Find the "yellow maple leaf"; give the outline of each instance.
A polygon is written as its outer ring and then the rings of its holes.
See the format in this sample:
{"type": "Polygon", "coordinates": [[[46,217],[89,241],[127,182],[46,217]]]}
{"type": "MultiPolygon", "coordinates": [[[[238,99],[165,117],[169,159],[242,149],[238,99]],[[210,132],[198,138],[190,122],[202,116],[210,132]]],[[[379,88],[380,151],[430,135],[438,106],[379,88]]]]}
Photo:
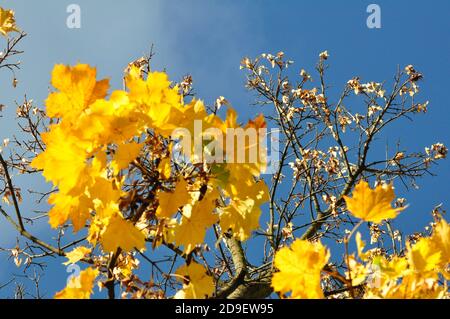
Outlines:
{"type": "Polygon", "coordinates": [[[90,151],[110,143],[121,144],[140,134],[149,120],[147,116],[141,112],[137,106],[130,102],[125,92],[113,91],[110,100],[98,99],[87,107],[85,111],[71,121],[70,122],[72,134],[81,140],[88,144],[87,150],[90,151]]]}
{"type": "Polygon", "coordinates": [[[94,281],[100,272],[96,269],[88,268],[80,272],[81,273],[76,277],[72,277],[69,281],[66,287],[62,290],[56,293],[54,297],[56,299],[89,299],[91,295],[94,285],[94,281]]]}
{"type": "Polygon", "coordinates": [[[261,200],[262,203],[268,200],[268,195],[269,193],[265,184],[263,180],[255,182],[255,174],[259,174],[259,171],[255,172],[252,166],[245,163],[226,163],[226,169],[228,173],[227,182],[223,186],[225,191],[227,195],[233,199],[235,198],[244,199],[248,197],[256,199],[259,193],[263,194],[264,196],[261,200]],[[264,188],[262,192],[261,191],[262,188],[264,188]]]}
{"type": "Polygon", "coordinates": [[[100,235],[103,229],[104,229],[104,225],[101,218],[97,216],[95,216],[92,220],[90,225],[89,226],[88,234],[87,239],[92,245],[96,245],[100,239],[100,235]]]}
{"type": "Polygon", "coordinates": [[[98,99],[102,99],[106,96],[109,85],[109,80],[105,79],[100,81],[96,81],[96,69],[86,64],[79,64],[72,67],[59,64],[55,66],[52,72],[52,84],[59,92],[50,93],[46,101],[46,112],[49,117],[54,117],[67,118],[70,120],[75,120],[83,110],[98,99]]]}
{"type": "Polygon", "coordinates": [[[249,238],[253,230],[257,229],[259,225],[259,220],[261,213],[260,208],[256,205],[254,199],[248,198],[244,200],[235,199],[231,201],[230,205],[220,211],[220,224],[223,230],[231,230],[233,236],[241,241],[244,241],[249,238]]]}
{"type": "Polygon", "coordinates": [[[363,251],[365,247],[365,243],[362,239],[362,236],[360,232],[357,232],[356,236],[355,238],[357,247],[358,255],[361,260],[366,261],[370,256],[370,254],[368,252],[364,253],[363,251]]]}
{"type": "Polygon", "coordinates": [[[185,128],[190,131],[193,135],[194,129],[195,120],[202,120],[202,126],[203,130],[207,130],[208,128],[212,127],[211,122],[212,118],[211,115],[214,116],[214,114],[208,115],[206,109],[202,100],[198,100],[193,98],[189,104],[185,105],[178,105],[174,106],[182,113],[177,120],[180,127],[185,128]]]}
{"type": "MultiPolygon", "coordinates": [[[[446,286],[440,285],[437,279],[422,276],[419,274],[410,272],[409,274],[405,275],[399,283],[391,281],[382,287],[382,289],[378,289],[378,294],[375,294],[375,297],[387,299],[429,299],[444,298],[448,292],[446,286]]],[[[373,291],[368,291],[372,293],[367,294],[364,296],[374,298],[373,291]]]]}
{"type": "Polygon", "coordinates": [[[241,194],[237,193],[226,208],[222,209],[220,213],[220,224],[223,230],[231,229],[233,236],[242,241],[246,240],[251,234],[251,232],[259,227],[259,220],[261,213],[260,205],[267,201],[269,192],[266,184],[262,181],[255,183],[254,180],[251,187],[243,187],[237,186],[236,189],[242,189],[241,194]]]}
{"type": "Polygon", "coordinates": [[[55,228],[64,224],[68,219],[72,220],[74,233],[78,231],[85,226],[86,222],[90,217],[90,211],[92,208],[92,202],[86,195],[82,194],[79,196],[75,196],[67,195],[59,192],[57,193],[53,193],[49,196],[48,203],[54,206],[50,209],[48,214],[49,218],[49,222],[52,228],[55,228]]]}
{"type": "MultiPolygon", "coordinates": [[[[267,167],[267,146],[265,140],[266,136],[264,131],[260,131],[266,128],[267,126],[264,115],[260,113],[260,115],[249,121],[245,128],[247,129],[250,128],[256,130],[257,136],[256,145],[248,145],[246,148],[246,152],[255,152],[257,155],[256,162],[249,161],[248,165],[251,167],[253,173],[256,175],[266,171],[267,167]]],[[[249,158],[250,158],[250,153],[248,154],[249,158]]]]}
{"type": "Polygon", "coordinates": [[[212,295],[214,288],[214,283],[212,277],[208,275],[205,268],[201,265],[192,261],[189,265],[184,265],[179,268],[176,272],[176,274],[182,277],[178,279],[183,281],[183,289],[177,292],[174,298],[179,299],[202,299],[212,295]]]}
{"type": "MultiPolygon", "coordinates": [[[[408,245],[408,249],[407,253],[408,263],[413,270],[423,275],[427,272],[433,271],[437,270],[438,265],[441,263],[441,251],[439,251],[430,238],[422,238],[413,245],[408,245]]],[[[426,275],[430,276],[429,274],[426,275]]]]}
{"type": "MultiPolygon", "coordinates": [[[[85,148],[87,152],[94,152],[96,149],[112,142],[114,138],[121,130],[122,126],[118,123],[114,102],[99,99],[94,102],[85,108],[85,111],[72,118],[66,118],[59,124],[70,126],[70,135],[76,137],[86,145],[85,148]]],[[[127,123],[124,119],[123,124],[127,123]]],[[[121,138],[119,142],[123,142],[121,138]]]]}
{"type": "Polygon", "coordinates": [[[140,68],[132,67],[126,78],[126,83],[129,90],[129,95],[130,101],[134,102],[140,106],[143,112],[148,116],[151,121],[150,126],[158,133],[164,136],[169,136],[176,128],[181,127],[183,116],[180,106],[181,102],[181,96],[179,95],[177,87],[170,88],[170,82],[166,73],[162,72],[153,72],[149,73],[146,80],[142,80],[140,68]]]}
{"type": "Polygon", "coordinates": [[[216,206],[215,202],[218,197],[217,191],[209,191],[200,201],[196,201],[192,204],[185,205],[183,208],[181,222],[174,229],[174,239],[177,244],[184,247],[184,251],[187,255],[194,249],[196,245],[203,243],[206,232],[207,229],[217,222],[218,216],[212,212],[216,206]]]}
{"type": "Polygon", "coordinates": [[[176,185],[174,192],[158,192],[159,205],[156,211],[156,215],[160,218],[169,218],[178,211],[179,207],[185,205],[191,200],[191,196],[188,191],[188,184],[182,177],[176,185]]]}
{"type": "Polygon", "coordinates": [[[171,162],[170,157],[162,158],[158,166],[158,171],[160,174],[161,178],[166,179],[170,178],[171,172],[171,162]]]}
{"type": "Polygon", "coordinates": [[[227,110],[226,114],[226,118],[224,122],[223,123],[222,130],[226,133],[227,128],[235,128],[239,127],[238,123],[237,122],[237,112],[232,107],[228,107],[227,110]]]}
{"type": "Polygon", "coordinates": [[[43,170],[43,175],[47,181],[51,181],[58,186],[60,191],[64,193],[69,193],[74,187],[78,186],[89,177],[85,174],[87,165],[86,166],[85,152],[79,140],[72,136],[60,126],[51,126],[50,131],[41,134],[43,140],[46,145],[46,150],[33,159],[30,165],[34,168],[43,170]]]}
{"type": "Polygon", "coordinates": [[[137,158],[140,152],[143,147],[143,144],[139,144],[135,142],[130,142],[119,145],[114,157],[113,161],[111,165],[115,173],[118,173],[119,170],[127,168],[132,161],[137,158]]]}
{"type": "Polygon", "coordinates": [[[85,255],[89,254],[91,251],[91,249],[83,246],[81,246],[74,249],[70,252],[66,253],[66,258],[69,260],[63,263],[65,265],[73,264],[79,261],[85,257],[85,255]]]}
{"type": "Polygon", "coordinates": [[[433,233],[431,237],[431,240],[436,247],[441,253],[443,263],[444,261],[443,267],[450,262],[450,226],[442,217],[441,220],[437,222],[433,230],[433,233]]]}
{"type": "Polygon", "coordinates": [[[116,267],[114,268],[113,272],[115,276],[118,280],[127,279],[129,279],[132,275],[134,270],[138,268],[140,263],[138,259],[134,257],[132,253],[128,253],[126,254],[120,254],[118,258],[116,267]]]}
{"type": "Polygon", "coordinates": [[[291,293],[291,298],[298,298],[315,299],[324,297],[321,287],[321,271],[326,264],[329,258],[329,251],[320,242],[314,243],[304,240],[296,239],[290,247],[282,247],[276,254],[274,260],[274,265],[279,271],[274,274],[272,278],[272,286],[274,290],[283,294],[291,293]]]}
{"type": "Polygon", "coordinates": [[[109,179],[102,177],[94,177],[92,180],[92,185],[89,186],[88,190],[89,196],[94,202],[96,211],[100,209],[100,207],[104,208],[111,204],[115,204],[119,203],[121,197],[125,195],[125,193],[122,189],[122,181],[115,179],[109,179]]]}
{"type": "Polygon", "coordinates": [[[373,191],[367,182],[361,180],[355,187],[353,194],[353,197],[344,196],[347,207],[351,214],[356,217],[368,222],[380,223],[382,220],[394,218],[405,208],[392,208],[391,203],[395,197],[394,191],[392,185],[378,185],[373,191]]]}
{"type": "Polygon", "coordinates": [[[13,10],[5,9],[4,9],[0,7],[0,33],[4,36],[5,36],[10,32],[19,32],[19,29],[17,28],[13,10]]]}
{"type": "Polygon", "coordinates": [[[372,261],[372,263],[375,267],[379,269],[381,275],[381,279],[387,283],[390,281],[396,281],[403,276],[408,272],[408,266],[409,268],[408,261],[403,257],[395,256],[389,259],[384,256],[375,256],[372,261]]]}
{"type": "Polygon", "coordinates": [[[351,280],[352,286],[356,286],[364,282],[369,273],[364,265],[358,262],[353,254],[348,256],[348,262],[350,269],[350,274],[348,270],[345,273],[348,279],[349,279],[351,274],[351,280]]]}
{"type": "Polygon", "coordinates": [[[104,230],[102,231],[100,241],[102,245],[104,251],[111,252],[115,252],[119,247],[125,251],[131,251],[135,249],[141,250],[145,248],[145,238],[144,234],[129,221],[128,221],[123,218],[117,213],[109,218],[104,230]]]}

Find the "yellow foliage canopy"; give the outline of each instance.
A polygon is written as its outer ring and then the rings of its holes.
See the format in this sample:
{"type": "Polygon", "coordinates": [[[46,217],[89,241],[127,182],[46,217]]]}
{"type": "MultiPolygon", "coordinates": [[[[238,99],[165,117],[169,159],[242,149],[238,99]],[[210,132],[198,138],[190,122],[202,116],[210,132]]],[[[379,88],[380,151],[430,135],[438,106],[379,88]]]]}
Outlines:
{"type": "MultiPolygon", "coordinates": [[[[46,149],[30,163],[34,168],[42,170],[43,176],[57,188],[57,192],[52,193],[48,201],[52,206],[49,215],[50,225],[55,228],[71,221],[74,232],[88,226],[88,240],[93,246],[100,245],[105,253],[114,252],[120,248],[124,251],[145,250],[146,237],[155,233],[146,229],[146,220],[139,220],[139,228],[130,220],[123,219],[128,208],[123,201],[131,196],[124,189],[124,184],[132,167],[140,164],[138,158],[148,156],[142,152],[147,142],[142,142],[143,133],[151,129],[155,134],[168,140],[168,151],[172,152],[173,142],[169,138],[175,128],[182,127],[192,131],[195,119],[203,122],[204,128],[215,127],[226,135],[227,129],[239,127],[236,112],[229,108],[225,122],[214,114],[208,115],[202,102],[196,99],[185,105],[177,87],[173,87],[164,72],[150,72],[145,80],[139,68],[132,67],[126,78],[127,91],[115,91],[106,99],[109,83],[107,79],[97,81],[97,70],[83,63],[75,66],[56,65],[52,73],[52,84],[56,89],[46,100],[47,116],[57,119],[42,136],[46,149]]],[[[155,153],[150,155],[163,160],[157,168],[162,181],[169,182],[172,186],[159,187],[156,192],[155,216],[159,222],[164,239],[181,247],[187,254],[203,243],[207,229],[217,223],[241,240],[247,239],[253,230],[259,227],[260,206],[268,200],[268,189],[263,181],[257,180],[265,163],[262,159],[257,163],[226,163],[222,165],[212,164],[211,175],[187,179],[182,176],[172,176],[172,154],[155,153]],[[225,198],[224,207],[218,204],[225,198]]],[[[68,253],[68,263],[73,263],[83,258],[90,248],[85,247],[68,253]]],[[[265,127],[264,118],[260,116],[246,126],[256,128],[265,127]]],[[[200,293],[190,291],[187,296],[196,296],[200,293]]],[[[196,164],[196,158],[190,157],[191,163],[196,164]]]]}

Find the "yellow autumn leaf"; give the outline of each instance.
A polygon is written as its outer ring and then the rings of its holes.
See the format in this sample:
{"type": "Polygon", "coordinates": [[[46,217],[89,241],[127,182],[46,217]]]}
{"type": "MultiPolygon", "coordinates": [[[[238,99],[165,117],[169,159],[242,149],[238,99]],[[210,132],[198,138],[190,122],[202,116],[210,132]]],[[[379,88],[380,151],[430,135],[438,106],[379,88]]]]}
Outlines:
{"type": "Polygon", "coordinates": [[[55,117],[66,118],[70,120],[76,120],[81,112],[98,99],[102,99],[106,96],[109,85],[109,80],[105,79],[100,81],[96,81],[96,69],[86,64],[79,64],[72,67],[59,64],[55,66],[52,72],[52,84],[59,92],[50,93],[46,101],[46,112],[49,117],[55,117]]]}
{"type": "Polygon", "coordinates": [[[375,256],[372,261],[373,267],[380,270],[378,271],[382,274],[381,279],[386,280],[386,282],[391,281],[395,281],[403,276],[409,271],[408,268],[409,267],[408,262],[404,257],[395,256],[389,259],[384,256],[375,256]]]}
{"type": "Polygon", "coordinates": [[[256,151],[257,155],[257,160],[248,164],[252,168],[252,172],[256,175],[262,173],[266,171],[268,162],[267,153],[267,146],[264,141],[265,136],[260,135],[261,129],[266,129],[267,125],[264,115],[260,113],[260,115],[249,121],[245,128],[250,128],[255,129],[258,134],[256,145],[249,145],[246,149],[247,152],[251,152],[256,151]],[[252,147],[257,147],[253,150],[252,147]]]}
{"type": "Polygon", "coordinates": [[[66,287],[62,290],[56,293],[54,297],[56,299],[89,299],[92,293],[95,278],[98,276],[99,272],[98,269],[88,268],[80,272],[81,273],[76,277],[72,277],[69,281],[66,287]]]}
{"type": "Polygon", "coordinates": [[[184,246],[184,251],[187,255],[194,249],[196,245],[203,243],[207,229],[218,221],[218,216],[212,212],[216,206],[215,202],[218,197],[217,192],[211,191],[204,195],[202,200],[183,206],[181,223],[174,228],[174,239],[178,246],[184,246]]]}
{"type": "Polygon", "coordinates": [[[70,252],[66,253],[66,258],[69,260],[63,263],[65,265],[73,264],[79,261],[85,257],[85,256],[91,252],[91,249],[83,246],[81,246],[74,249],[70,252]]]}
{"type": "MultiPolygon", "coordinates": [[[[86,110],[77,117],[70,121],[71,134],[88,144],[88,151],[93,150],[97,147],[112,143],[117,144],[121,144],[140,134],[149,120],[135,105],[131,103],[126,95],[124,97],[125,92],[120,92],[114,91],[109,100],[98,99],[87,107],[86,110]]],[[[69,120],[65,118],[65,124],[69,120]]]]}
{"type": "Polygon", "coordinates": [[[267,186],[262,180],[256,183],[254,181],[251,187],[241,187],[237,186],[238,189],[242,189],[242,194],[234,196],[229,205],[221,210],[220,215],[220,224],[223,230],[231,229],[233,236],[242,241],[246,240],[251,234],[255,230],[259,227],[259,221],[261,213],[260,205],[267,201],[269,192],[267,186]]]}
{"type": "Polygon", "coordinates": [[[259,227],[259,220],[261,213],[260,208],[256,205],[254,200],[250,198],[243,200],[237,199],[231,201],[230,205],[222,209],[220,213],[220,224],[222,229],[227,230],[231,230],[233,236],[241,241],[244,241],[250,237],[251,233],[259,227]]]}
{"type": "Polygon", "coordinates": [[[54,205],[48,212],[49,222],[52,228],[55,228],[64,224],[69,219],[72,221],[74,233],[78,231],[86,225],[86,221],[90,218],[90,211],[92,208],[92,202],[84,193],[79,196],[73,196],[58,192],[50,195],[48,201],[49,204],[54,205]]]}
{"type": "Polygon", "coordinates": [[[448,292],[446,287],[442,285],[439,285],[439,281],[436,279],[424,277],[413,273],[410,273],[402,278],[401,282],[398,283],[390,281],[380,289],[375,290],[375,295],[374,292],[365,295],[365,297],[370,298],[379,297],[377,298],[392,299],[439,299],[444,298],[448,292]]]}
{"type": "MultiPolygon", "coordinates": [[[[189,104],[185,105],[175,105],[175,108],[181,112],[177,119],[179,127],[186,128],[189,132],[194,133],[195,120],[202,121],[202,126],[204,131],[211,127],[212,127],[210,121],[211,119],[207,113],[203,101],[193,98],[189,104]]],[[[215,114],[210,114],[213,116],[215,114]]]]}
{"type": "Polygon", "coordinates": [[[145,238],[144,234],[131,223],[123,218],[119,214],[115,214],[111,216],[101,235],[100,241],[102,245],[104,251],[111,252],[115,252],[119,247],[125,251],[131,251],[135,249],[141,250],[145,248],[145,238]]]}
{"type": "Polygon", "coordinates": [[[351,214],[356,217],[368,222],[380,223],[382,220],[395,218],[404,208],[392,208],[391,203],[395,197],[394,191],[392,185],[378,185],[373,191],[367,182],[361,180],[356,186],[353,193],[353,197],[344,196],[347,207],[351,214]]]}
{"type": "Polygon", "coordinates": [[[191,196],[188,191],[188,184],[182,177],[176,185],[174,192],[158,192],[159,205],[156,211],[156,215],[160,218],[169,218],[178,211],[179,207],[187,204],[191,200],[191,196]]]}
{"type": "Polygon", "coordinates": [[[290,247],[282,247],[276,254],[274,260],[274,265],[279,271],[274,274],[272,278],[272,286],[274,290],[282,294],[291,293],[291,298],[298,298],[315,299],[324,297],[321,285],[321,271],[328,261],[329,257],[329,250],[319,242],[314,243],[304,240],[296,239],[290,247]]]}
{"type": "Polygon", "coordinates": [[[413,270],[424,275],[428,272],[436,270],[441,261],[441,251],[439,251],[430,238],[425,237],[421,239],[413,245],[408,245],[407,255],[408,263],[413,270]]]}
{"type": "Polygon", "coordinates": [[[352,286],[355,286],[359,285],[364,282],[369,274],[365,266],[357,261],[354,255],[349,255],[348,259],[348,263],[350,268],[350,274],[348,270],[345,272],[348,280],[350,277],[351,279],[352,286]]]}
{"type": "Polygon", "coordinates": [[[0,7],[0,33],[4,36],[8,35],[7,34],[7,33],[15,31],[15,32],[19,32],[19,29],[17,28],[13,10],[5,9],[4,9],[0,7]]]}
{"type": "Polygon", "coordinates": [[[85,152],[77,139],[67,133],[64,129],[59,126],[51,126],[51,131],[41,134],[43,140],[47,147],[45,151],[37,156],[30,165],[34,168],[43,170],[43,175],[47,181],[51,181],[58,186],[61,192],[67,193],[84,179],[88,178],[85,173],[87,167],[85,157],[85,152]]]}
{"type": "Polygon", "coordinates": [[[368,259],[370,255],[368,252],[364,253],[363,251],[365,247],[365,243],[362,239],[362,236],[360,232],[357,232],[355,239],[356,241],[358,256],[361,260],[365,261],[368,260],[368,259]]]}
{"type": "Polygon", "coordinates": [[[130,279],[133,273],[133,271],[139,267],[139,260],[136,258],[130,253],[126,254],[120,254],[118,258],[116,267],[114,268],[113,272],[116,277],[116,278],[123,279],[130,279]]]}
{"type": "Polygon", "coordinates": [[[115,179],[109,179],[102,177],[93,177],[92,182],[93,184],[88,187],[89,196],[93,201],[95,205],[95,209],[99,211],[100,206],[104,208],[111,204],[115,204],[119,203],[121,197],[125,195],[125,192],[121,190],[122,185],[122,181],[115,179]]]}
{"type": "Polygon", "coordinates": [[[437,250],[441,252],[442,261],[444,262],[443,267],[450,263],[450,226],[442,217],[441,220],[437,222],[433,230],[433,233],[431,237],[431,240],[437,249],[437,250]]]}
{"type": "Polygon", "coordinates": [[[166,179],[170,178],[171,172],[171,162],[170,157],[162,158],[158,166],[158,172],[160,173],[160,177],[164,179],[166,179]]]}
{"type": "Polygon", "coordinates": [[[208,275],[205,268],[201,265],[192,261],[189,265],[184,265],[179,268],[176,272],[176,274],[181,277],[176,277],[181,281],[183,281],[183,286],[182,290],[178,291],[174,297],[176,299],[202,299],[212,295],[214,291],[214,283],[212,277],[208,275]]]}
{"type": "Polygon", "coordinates": [[[132,161],[137,158],[140,152],[143,147],[143,144],[139,144],[135,142],[130,142],[119,145],[114,157],[113,161],[111,165],[116,174],[119,170],[127,168],[132,161]]]}
{"type": "MultiPolygon", "coordinates": [[[[244,199],[248,197],[256,199],[261,190],[264,186],[264,181],[255,182],[255,172],[250,165],[243,163],[226,163],[226,169],[228,173],[227,182],[223,187],[227,195],[233,199],[236,198],[244,199]]],[[[267,201],[269,192],[264,189],[262,193],[265,197],[260,199],[262,202],[267,201]]],[[[267,190],[267,185],[265,187],[267,190]]]]}
{"type": "Polygon", "coordinates": [[[148,116],[151,121],[149,124],[157,133],[167,137],[177,128],[182,126],[183,114],[180,107],[181,101],[181,96],[179,95],[177,87],[170,88],[170,82],[166,73],[162,72],[153,72],[149,73],[146,80],[142,80],[140,68],[132,67],[126,79],[126,83],[129,90],[129,95],[130,101],[140,105],[144,113],[148,116]]]}

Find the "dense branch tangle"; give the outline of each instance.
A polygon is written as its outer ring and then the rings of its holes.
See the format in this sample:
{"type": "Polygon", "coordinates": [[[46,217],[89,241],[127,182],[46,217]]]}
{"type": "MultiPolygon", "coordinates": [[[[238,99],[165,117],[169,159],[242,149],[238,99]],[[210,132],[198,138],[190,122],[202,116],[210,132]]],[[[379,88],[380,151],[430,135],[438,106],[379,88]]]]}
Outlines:
{"type": "MultiPolygon", "coordinates": [[[[410,119],[417,114],[426,112],[428,102],[416,103],[416,95],[419,90],[417,83],[423,76],[410,65],[398,71],[389,91],[387,84],[371,82],[362,85],[358,77],[349,80],[335,100],[329,93],[326,75],[328,56],[326,51],[321,53],[316,69],[318,81],[313,81],[312,76],[302,69],[298,80],[291,80],[287,75],[292,68],[287,69],[293,62],[285,59],[283,51],[275,55],[265,53],[253,60],[245,57],[241,62],[241,68],[247,71],[247,88],[256,93],[256,104],[266,108],[271,104],[275,112],[268,116],[284,135],[279,172],[273,178],[270,195],[270,224],[267,230],[258,233],[267,238],[268,248],[263,263],[270,262],[275,252],[294,238],[314,240],[330,238],[342,243],[346,235],[343,231],[346,224],[353,225],[353,221],[346,213],[344,196],[349,194],[359,179],[374,179],[378,182],[390,182],[398,178],[407,187],[415,184],[415,179],[429,173],[430,166],[447,155],[447,149],[440,143],[434,144],[423,152],[407,153],[398,142],[394,147],[385,149],[377,140],[383,137],[383,128],[402,118],[410,119]],[[385,154],[382,159],[379,154],[385,154]]],[[[335,278],[326,295],[333,295],[332,291],[341,289],[348,290],[339,276],[335,278]]],[[[258,297],[266,297],[269,290],[261,293],[258,297]]],[[[404,199],[400,199],[395,205],[404,205],[404,199]]]]}

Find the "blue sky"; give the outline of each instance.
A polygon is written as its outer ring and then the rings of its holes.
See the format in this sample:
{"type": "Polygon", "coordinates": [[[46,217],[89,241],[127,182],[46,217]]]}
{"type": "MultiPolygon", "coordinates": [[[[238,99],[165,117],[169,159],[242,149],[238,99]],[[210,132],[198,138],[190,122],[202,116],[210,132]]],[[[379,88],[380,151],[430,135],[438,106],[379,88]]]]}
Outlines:
{"type": "MultiPolygon", "coordinates": [[[[313,71],[318,54],[325,49],[330,53],[329,82],[339,88],[349,79],[356,75],[367,81],[391,80],[398,66],[412,64],[426,76],[421,84],[421,98],[430,101],[428,114],[414,118],[414,122],[401,122],[387,131],[384,137],[392,144],[399,140],[410,151],[419,151],[435,142],[442,142],[450,146],[450,118],[447,86],[450,67],[449,18],[450,2],[437,0],[427,4],[417,1],[272,1],[265,0],[241,1],[142,1],[134,0],[124,1],[88,0],[56,1],[47,0],[35,1],[0,1],[0,7],[15,9],[18,25],[29,34],[20,46],[26,52],[21,56],[22,68],[17,74],[19,82],[17,89],[11,87],[9,73],[0,73],[0,103],[7,105],[5,117],[0,119],[0,140],[11,136],[18,130],[14,120],[15,100],[21,101],[25,93],[41,107],[49,89],[50,73],[55,63],[72,64],[82,62],[97,66],[100,77],[110,77],[113,88],[120,88],[122,71],[128,62],[148,52],[151,44],[155,45],[154,69],[165,69],[174,80],[188,73],[192,74],[197,95],[211,105],[219,95],[225,96],[239,112],[242,120],[252,117],[264,110],[250,106],[254,97],[244,89],[244,73],[239,70],[239,62],[243,56],[253,57],[263,52],[274,53],[281,51],[295,61],[294,68],[313,71]],[[368,29],[366,25],[366,7],[373,2],[381,6],[382,29],[368,29]],[[81,6],[81,29],[66,28],[66,8],[71,2],[81,6]]],[[[450,167],[446,161],[433,170],[438,176],[419,180],[420,189],[399,194],[407,199],[411,206],[395,221],[396,227],[406,232],[421,230],[430,219],[429,212],[435,204],[443,203],[448,207],[450,167]]],[[[67,275],[59,258],[49,263],[50,272],[42,279],[43,289],[50,296],[62,287],[67,275]]],[[[0,253],[0,284],[7,281],[12,273],[19,274],[21,270],[14,267],[4,253],[0,253]]],[[[12,246],[16,236],[4,219],[0,219],[0,246],[12,246]]],[[[21,180],[22,188],[41,188],[46,185],[40,178],[21,180]]],[[[47,238],[51,236],[46,223],[38,224],[34,231],[47,238]]],[[[34,204],[26,199],[21,209],[26,212],[34,204]]],[[[0,297],[7,293],[0,290],[0,297]]],[[[2,47],[5,39],[0,39],[2,47]]]]}

